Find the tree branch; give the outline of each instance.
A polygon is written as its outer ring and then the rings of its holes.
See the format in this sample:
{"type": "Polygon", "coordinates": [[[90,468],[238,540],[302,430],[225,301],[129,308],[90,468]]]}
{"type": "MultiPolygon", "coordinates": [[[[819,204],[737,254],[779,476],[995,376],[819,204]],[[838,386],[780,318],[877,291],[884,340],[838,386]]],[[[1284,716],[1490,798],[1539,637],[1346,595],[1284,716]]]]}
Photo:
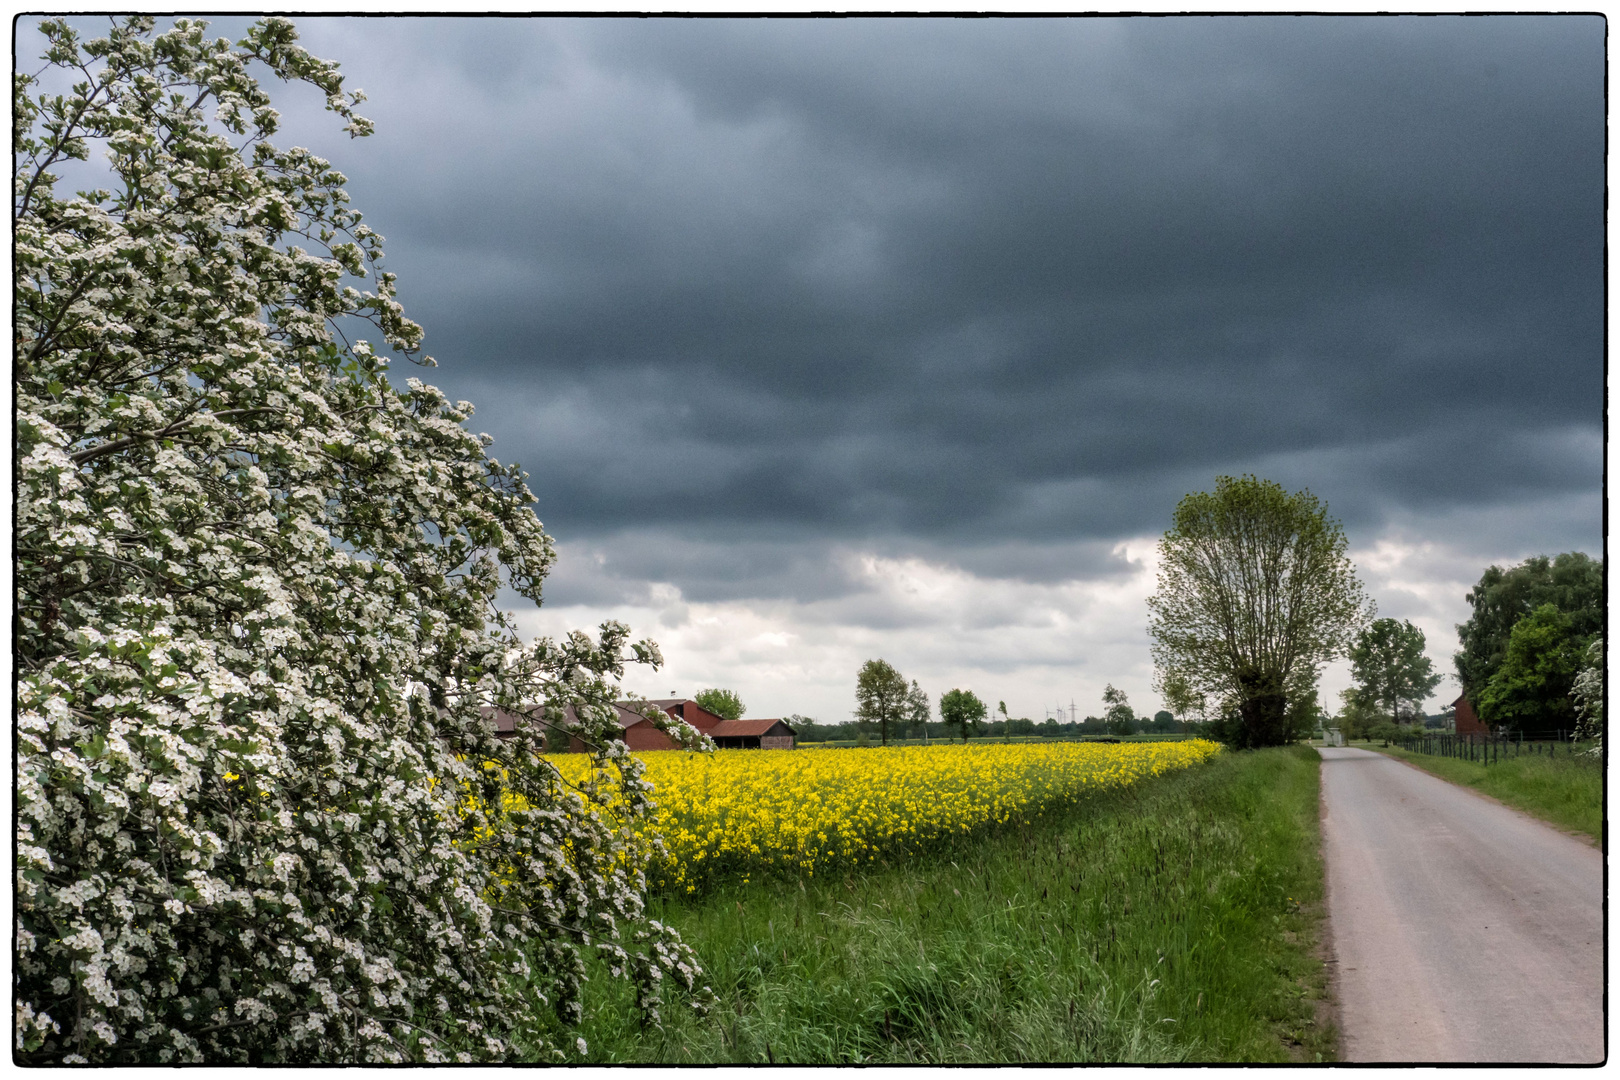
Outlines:
{"type": "Polygon", "coordinates": [[[220,419],[231,417],[264,413],[278,413],[286,410],[273,407],[259,407],[244,409],[232,409],[193,415],[157,431],[134,434],[70,454],[73,463],[81,465],[98,457],[118,451],[139,442],[165,438],[184,430],[200,417],[205,416],[220,419]]]}

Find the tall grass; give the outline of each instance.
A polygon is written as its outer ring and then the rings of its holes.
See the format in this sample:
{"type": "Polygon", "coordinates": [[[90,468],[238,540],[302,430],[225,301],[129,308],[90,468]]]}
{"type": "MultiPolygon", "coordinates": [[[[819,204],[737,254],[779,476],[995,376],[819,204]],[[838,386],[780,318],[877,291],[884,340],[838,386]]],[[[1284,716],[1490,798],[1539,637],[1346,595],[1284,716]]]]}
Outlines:
{"type": "Polygon", "coordinates": [[[639,1029],[625,991],[608,980],[592,980],[583,1029],[592,1061],[665,1063],[1286,1061],[1332,1059],[1335,1036],[1315,1023],[1313,1002],[1324,990],[1322,967],[1311,951],[1320,927],[1322,877],[1318,851],[1318,757],[1311,748],[1222,755],[1210,764],[1087,800],[1051,821],[960,844],[944,854],[822,879],[724,886],[701,900],[660,899],[654,916],[675,925],[701,956],[720,1004],[704,1019],[672,1002],[660,1028],[639,1029]]]}
{"type": "Polygon", "coordinates": [[[1472,788],[1556,826],[1601,842],[1603,834],[1603,788],[1604,770],[1600,760],[1569,753],[1558,756],[1534,755],[1505,758],[1488,764],[1370,744],[1368,748],[1407,761],[1443,779],[1472,788]]]}

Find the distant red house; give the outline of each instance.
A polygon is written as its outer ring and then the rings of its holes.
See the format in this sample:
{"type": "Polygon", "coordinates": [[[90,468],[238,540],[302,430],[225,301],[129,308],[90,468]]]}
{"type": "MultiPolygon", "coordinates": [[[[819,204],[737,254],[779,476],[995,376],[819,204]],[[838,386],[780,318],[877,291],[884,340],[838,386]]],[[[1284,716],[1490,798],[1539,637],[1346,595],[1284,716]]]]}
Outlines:
{"type": "Polygon", "coordinates": [[[1468,701],[1465,693],[1453,703],[1455,710],[1455,734],[1462,735],[1489,736],[1490,732],[1489,728],[1479,719],[1473,707],[1468,701]]]}
{"type": "MultiPolygon", "coordinates": [[[[728,721],[688,699],[654,699],[649,702],[671,716],[683,720],[703,734],[711,736],[721,748],[744,747],[794,749],[796,732],[780,720],[728,721]]],[[[633,751],[676,750],[677,744],[625,701],[614,704],[624,743],[633,751]]],[[[509,737],[515,732],[517,724],[531,722],[504,710],[486,709],[484,714],[494,721],[497,736],[509,737]]],[[[570,737],[569,752],[583,752],[586,746],[576,737],[570,737]]],[[[573,719],[573,708],[563,710],[569,721],[573,719]]]]}
{"type": "MultiPolygon", "coordinates": [[[[657,728],[642,714],[631,709],[626,702],[615,703],[623,735],[623,740],[631,751],[673,750],[678,748],[676,742],[657,728]]],[[[649,702],[673,717],[680,719],[705,734],[722,722],[723,718],[702,708],[696,702],[684,699],[656,699],[649,702]]],[[[570,752],[584,752],[585,746],[577,739],[570,739],[570,752]]]]}
{"type": "MultiPolygon", "coordinates": [[[[622,733],[621,738],[632,751],[675,749],[675,742],[651,724],[645,716],[627,707],[625,703],[615,703],[613,707],[622,733]]],[[[503,738],[511,738],[519,724],[539,723],[544,728],[544,723],[502,710],[486,708],[483,714],[494,722],[496,736],[503,738]]],[[[578,737],[569,736],[569,752],[584,752],[586,747],[578,737]]],[[[576,718],[572,706],[562,709],[567,721],[571,722],[576,718]]]]}

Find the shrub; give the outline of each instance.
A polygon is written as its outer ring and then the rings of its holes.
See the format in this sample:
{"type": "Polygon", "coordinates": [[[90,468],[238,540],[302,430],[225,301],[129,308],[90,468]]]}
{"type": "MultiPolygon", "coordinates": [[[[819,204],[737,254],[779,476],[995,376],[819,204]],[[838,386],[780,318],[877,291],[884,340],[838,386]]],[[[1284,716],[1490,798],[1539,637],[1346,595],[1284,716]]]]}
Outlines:
{"type": "Polygon", "coordinates": [[[652,643],[630,644],[625,626],[524,645],[494,603],[503,582],[533,600],[554,556],[519,470],[487,457],[488,440],[464,429],[471,408],[414,379],[392,383],[386,353],[416,354],[422,333],[399,309],[377,237],[347,205],[343,176],[307,150],[274,148],[277,115],[248,65],[316,86],[352,136],[370,132],[334,65],[307,55],[287,20],[264,19],[234,46],[187,19],[156,35],[151,17],[132,16],[85,44],[65,21],[44,20],[47,69],[14,80],[16,853],[15,1052],[19,1062],[300,1062],[504,1057],[513,1019],[550,1011],[532,1041],[555,1059],[580,1049],[564,1029],[578,1018],[583,949],[639,983],[649,1012],[666,975],[691,988],[696,966],[676,937],[643,915],[646,858],[633,830],[649,805],[638,764],[607,737],[624,662],[660,662],[652,643]],[[572,786],[536,760],[536,734],[497,741],[482,709],[529,705],[555,723],[576,704],[575,732],[596,746],[592,782],[572,786]],[[104,148],[110,189],[59,195],[52,170],[104,148]],[[336,335],[335,321],[370,322],[384,348],[336,335]],[[502,810],[504,790],[520,793],[531,810],[502,810]]]}

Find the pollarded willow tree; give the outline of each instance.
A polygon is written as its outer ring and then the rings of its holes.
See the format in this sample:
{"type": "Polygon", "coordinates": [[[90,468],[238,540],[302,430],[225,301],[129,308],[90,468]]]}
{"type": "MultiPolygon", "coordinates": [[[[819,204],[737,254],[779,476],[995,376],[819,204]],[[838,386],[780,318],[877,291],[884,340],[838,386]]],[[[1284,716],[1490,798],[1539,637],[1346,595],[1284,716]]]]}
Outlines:
{"type": "Polygon", "coordinates": [[[499,464],[464,423],[472,410],[415,379],[391,380],[387,353],[416,356],[422,333],[400,310],[377,237],[348,205],[343,176],[309,151],[272,146],[278,116],[252,70],[317,87],[351,136],[369,132],[335,66],[307,55],[287,20],[265,19],[234,45],[186,19],[159,34],[150,17],[128,17],[91,42],[60,20],[43,21],[46,67],[14,81],[16,854],[15,1055],[20,1062],[340,1061],[574,1056],[584,956],[598,953],[654,1013],[666,978],[692,990],[696,965],[678,938],[644,915],[646,849],[634,837],[650,796],[608,710],[626,662],[659,663],[656,647],[619,626],[524,644],[494,602],[502,582],[536,601],[554,554],[518,468],[499,464]],[[596,781],[575,790],[542,763],[531,730],[500,742],[483,716],[497,706],[562,723],[567,704],[599,767],[596,781]],[[66,196],[56,171],[102,169],[106,187],[66,196]],[[341,334],[368,321],[381,347],[341,334]]]}
{"type": "Polygon", "coordinates": [[[1290,495],[1280,485],[1250,476],[1238,478],[1218,477],[1215,492],[1189,494],[1177,506],[1171,527],[1159,544],[1158,592],[1148,601],[1158,686],[1233,704],[1242,720],[1232,740],[1240,746],[1270,746],[1290,740],[1289,701],[1301,701],[1313,689],[1321,664],[1343,653],[1355,633],[1373,615],[1346,551],[1347,541],[1340,525],[1328,517],[1325,505],[1306,490],[1290,495]]]}

